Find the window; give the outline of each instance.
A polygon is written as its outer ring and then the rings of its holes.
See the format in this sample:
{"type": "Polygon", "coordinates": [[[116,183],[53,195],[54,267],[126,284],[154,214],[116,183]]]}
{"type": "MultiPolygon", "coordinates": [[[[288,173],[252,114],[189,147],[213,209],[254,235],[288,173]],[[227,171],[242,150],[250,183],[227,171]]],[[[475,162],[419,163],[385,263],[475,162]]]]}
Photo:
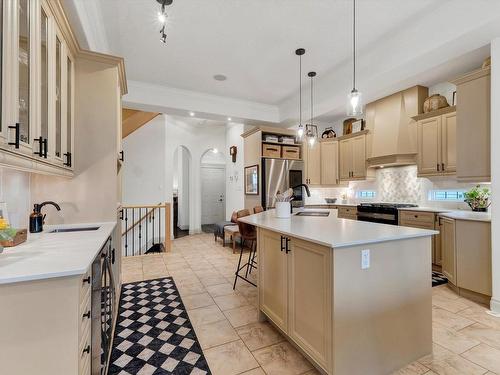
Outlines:
{"type": "Polygon", "coordinates": [[[374,191],[368,190],[364,190],[362,191],[357,191],[356,196],[359,199],[372,199],[376,197],[376,192],[374,191]]]}
{"type": "Polygon", "coordinates": [[[441,201],[460,202],[464,201],[464,194],[465,190],[432,190],[429,194],[429,200],[437,201],[441,201]]]}

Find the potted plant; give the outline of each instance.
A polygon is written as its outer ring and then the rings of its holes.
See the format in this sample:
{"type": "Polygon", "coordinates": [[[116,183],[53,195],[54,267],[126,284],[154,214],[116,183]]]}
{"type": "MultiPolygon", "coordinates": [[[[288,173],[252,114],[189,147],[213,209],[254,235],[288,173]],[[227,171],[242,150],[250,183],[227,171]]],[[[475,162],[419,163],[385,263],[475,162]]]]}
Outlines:
{"type": "Polygon", "coordinates": [[[16,229],[11,228],[7,220],[1,217],[0,218],[0,254],[3,250],[3,248],[6,242],[12,241],[14,239],[17,232],[16,229]]]}
{"type": "Polygon", "coordinates": [[[482,212],[487,212],[488,208],[491,204],[490,199],[491,191],[487,188],[482,188],[478,185],[468,191],[464,193],[465,202],[470,206],[473,211],[482,212]]]}

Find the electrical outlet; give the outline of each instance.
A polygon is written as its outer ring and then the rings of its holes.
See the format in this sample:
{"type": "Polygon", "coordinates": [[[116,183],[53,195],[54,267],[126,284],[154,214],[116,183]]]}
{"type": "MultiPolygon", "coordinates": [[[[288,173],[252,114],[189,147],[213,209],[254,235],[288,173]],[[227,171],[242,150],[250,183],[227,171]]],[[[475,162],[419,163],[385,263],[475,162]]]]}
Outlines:
{"type": "Polygon", "coordinates": [[[370,268],[370,250],[368,249],[364,249],[366,250],[362,250],[361,255],[361,269],[366,269],[370,268]]]}

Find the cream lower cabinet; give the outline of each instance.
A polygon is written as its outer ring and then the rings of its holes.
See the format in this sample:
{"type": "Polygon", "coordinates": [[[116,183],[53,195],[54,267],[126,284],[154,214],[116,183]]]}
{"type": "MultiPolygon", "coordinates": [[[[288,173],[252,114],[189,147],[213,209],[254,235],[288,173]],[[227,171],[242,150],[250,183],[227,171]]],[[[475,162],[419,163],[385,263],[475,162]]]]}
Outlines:
{"type": "Polygon", "coordinates": [[[444,217],[440,217],[442,252],[443,261],[442,264],[442,272],[448,278],[449,282],[459,289],[459,294],[476,300],[485,303],[489,303],[489,298],[492,294],[491,231],[491,222],[463,220],[457,220],[444,217]]]}
{"type": "Polygon", "coordinates": [[[457,165],[457,151],[456,128],[456,112],[451,112],[441,115],[418,120],[417,126],[418,162],[418,174],[421,176],[430,176],[447,175],[456,173],[457,165]]]}
{"type": "Polygon", "coordinates": [[[444,218],[440,218],[441,247],[442,257],[442,272],[448,279],[450,283],[456,285],[456,253],[455,230],[455,221],[451,219],[444,218]]]}
{"type": "Polygon", "coordinates": [[[291,338],[296,344],[326,371],[331,367],[332,339],[332,249],[317,245],[294,238],[285,238],[278,233],[265,230],[259,230],[259,300],[260,308],[272,322],[291,338]]]}

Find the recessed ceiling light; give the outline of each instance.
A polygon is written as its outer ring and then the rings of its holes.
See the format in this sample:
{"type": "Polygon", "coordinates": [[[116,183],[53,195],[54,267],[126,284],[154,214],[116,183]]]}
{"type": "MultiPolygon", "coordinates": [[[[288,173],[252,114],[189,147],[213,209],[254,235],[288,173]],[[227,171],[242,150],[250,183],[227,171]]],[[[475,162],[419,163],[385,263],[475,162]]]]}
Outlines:
{"type": "Polygon", "coordinates": [[[223,81],[227,80],[227,76],[226,76],[222,74],[217,74],[212,77],[217,81],[223,81]]]}
{"type": "Polygon", "coordinates": [[[195,114],[194,112],[190,112],[189,114],[192,118],[193,116],[194,118],[195,114]]]}
{"type": "Polygon", "coordinates": [[[231,121],[232,119],[233,118],[229,117],[228,116],[227,121],[231,121]]]}
{"type": "Polygon", "coordinates": [[[217,154],[218,153],[218,149],[217,148],[213,148],[213,150],[212,150],[214,154],[217,154]]]}

